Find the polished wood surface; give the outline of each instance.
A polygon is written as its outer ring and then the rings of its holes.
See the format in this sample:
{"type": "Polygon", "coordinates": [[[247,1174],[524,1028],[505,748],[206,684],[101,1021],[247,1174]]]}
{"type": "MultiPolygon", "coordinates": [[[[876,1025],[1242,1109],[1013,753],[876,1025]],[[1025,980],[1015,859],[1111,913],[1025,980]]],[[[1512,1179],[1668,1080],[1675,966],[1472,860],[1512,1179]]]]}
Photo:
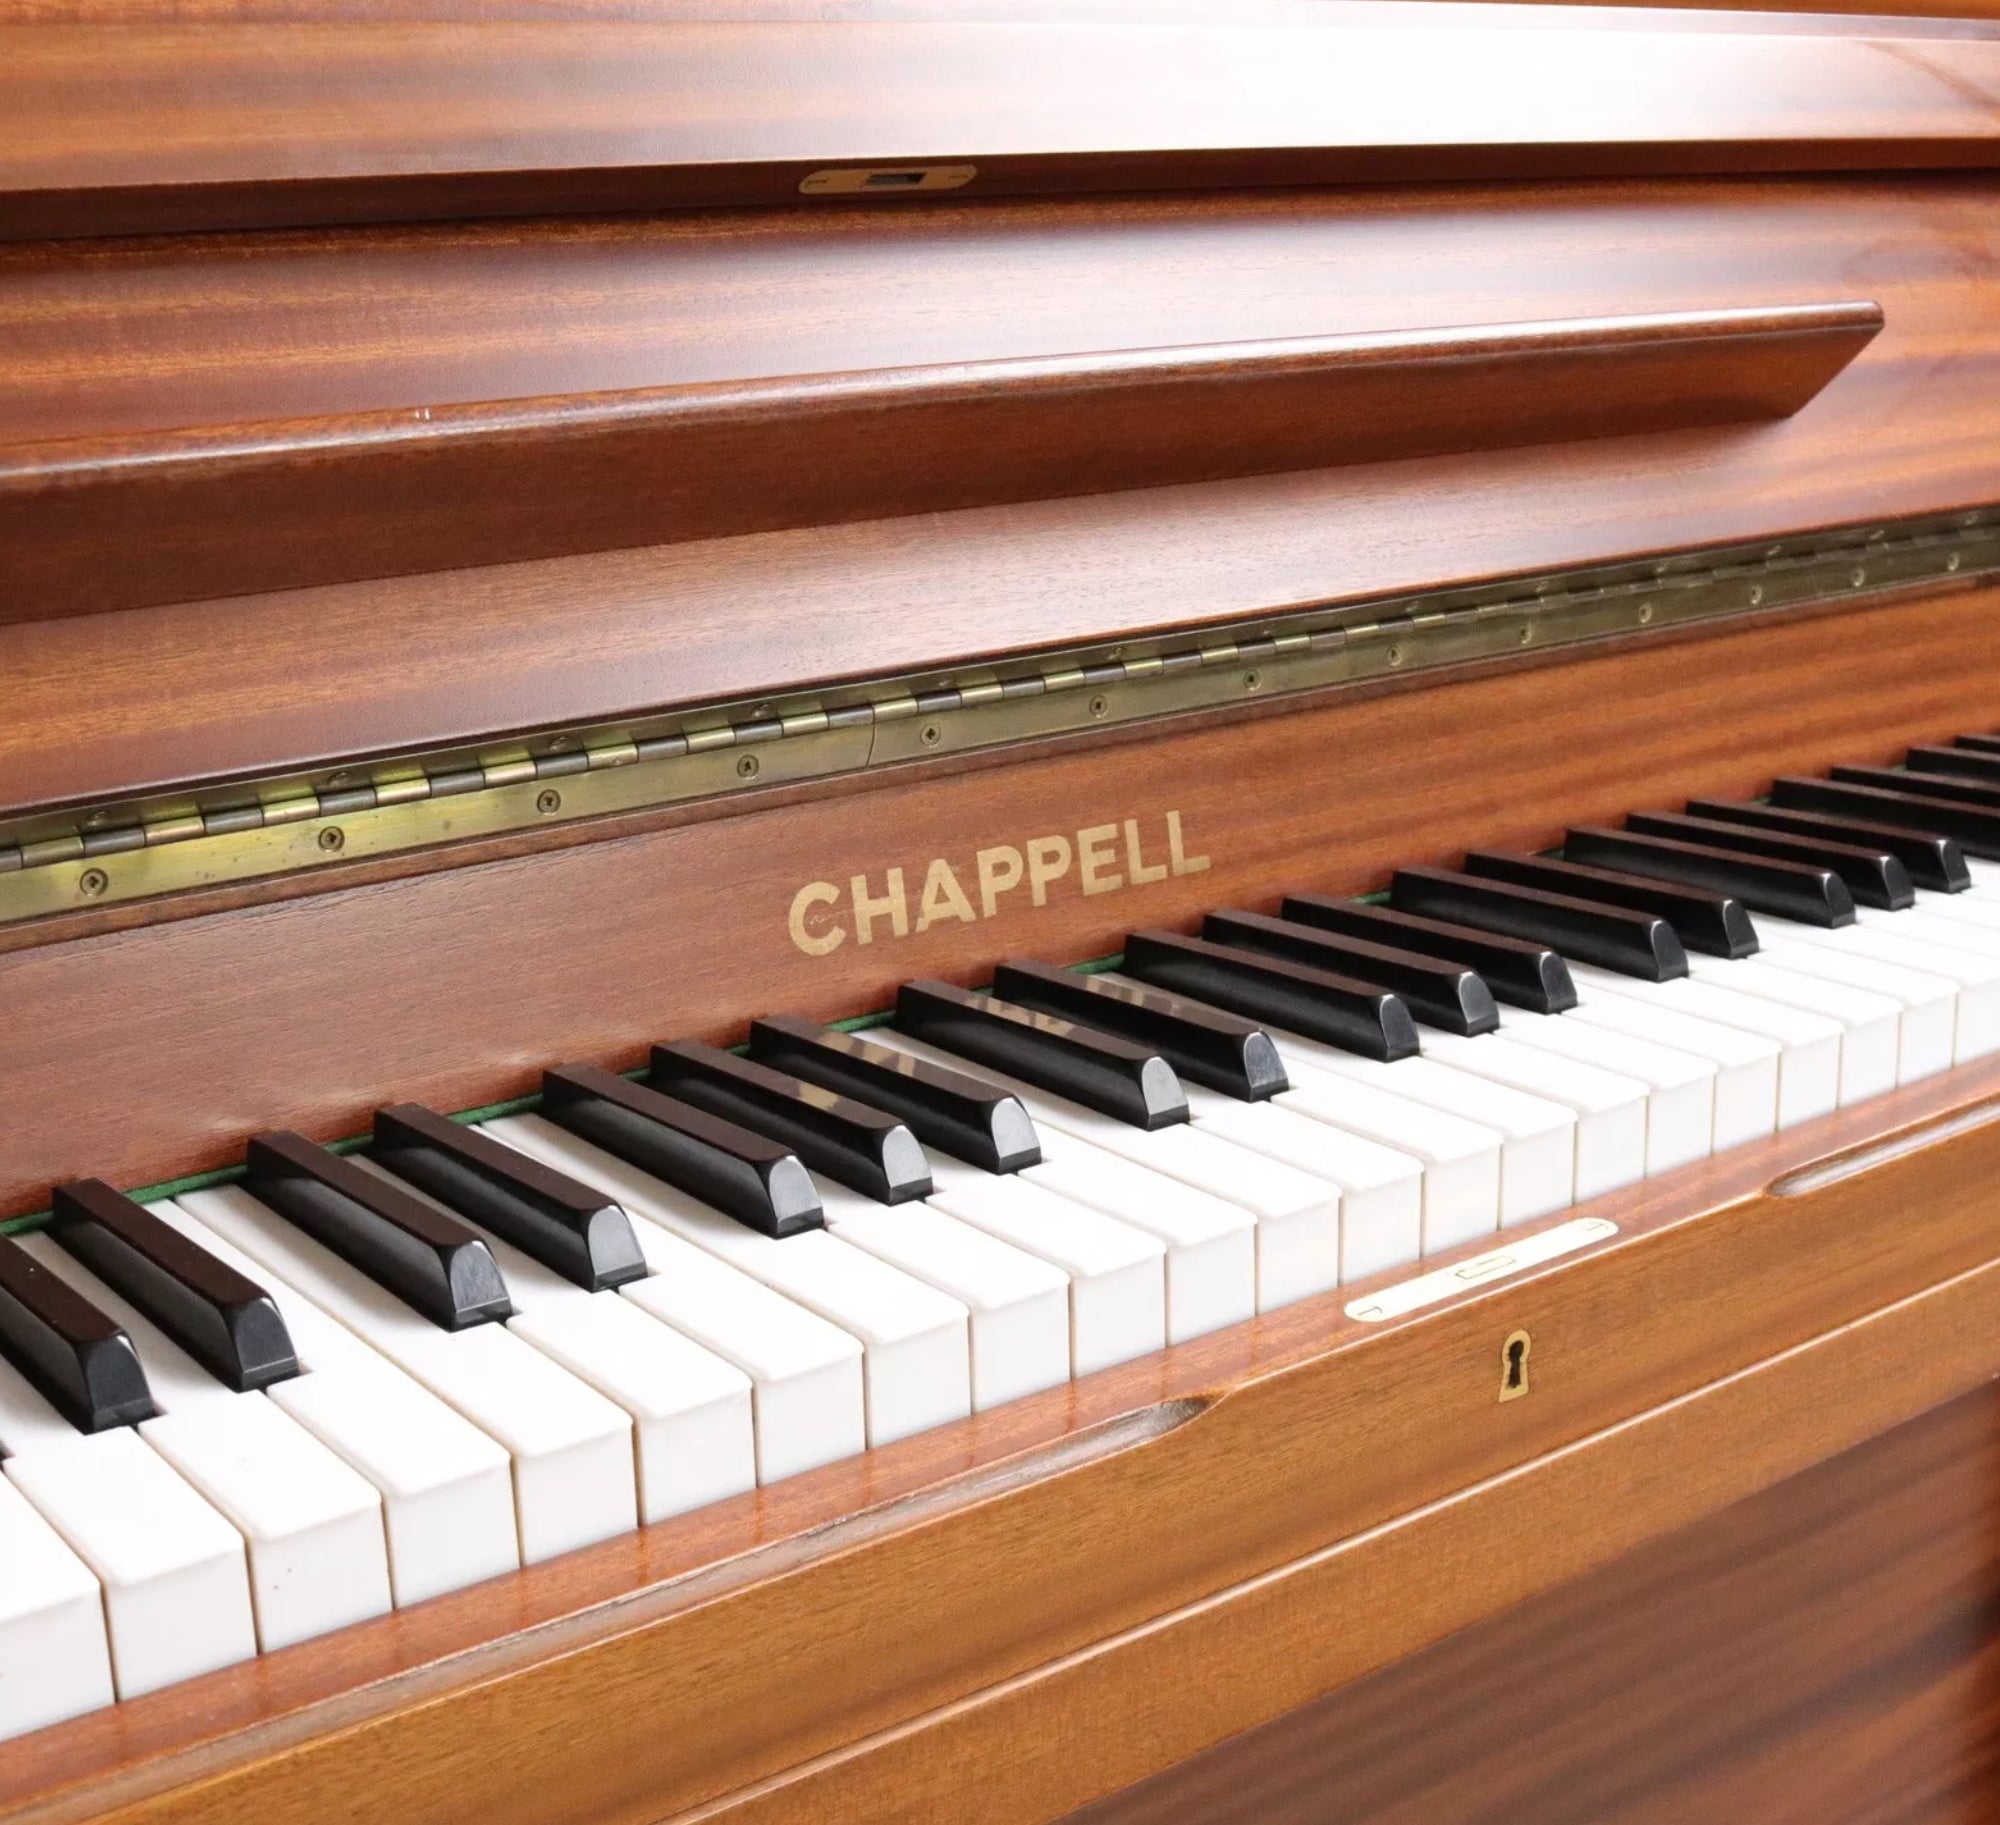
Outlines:
{"type": "MultiPolygon", "coordinates": [[[[837,222],[705,217],[668,224],[569,224],[553,236],[510,226],[104,245],[82,253],[0,249],[0,443],[147,435],[166,428],[887,366],[1023,358],[1075,348],[1371,333],[1428,325],[1837,301],[1863,288],[1885,307],[1888,326],[1821,398],[1785,421],[1104,495],[628,551],[0,628],[10,714],[0,721],[0,811],[495,735],[1093,639],[1137,637],[1310,604],[1985,501],[1994,495],[1989,428],[2000,413],[2000,329],[1982,267],[1994,201],[1985,179],[1946,183],[1608,185],[1568,192],[1493,189],[1088,204],[1069,216],[1013,205],[837,222]]],[[[131,587],[110,550],[68,588],[131,587]]],[[[0,596],[0,621],[43,612],[36,600],[0,596]]]]}
{"type": "Polygon", "coordinates": [[[287,1124],[320,1138],[359,1132],[385,1096],[467,1108],[532,1090],[541,1067],[578,1059],[624,1068],[666,1036],[738,1040],[752,1017],[772,1010],[835,1018],[887,1006],[899,981],[926,974],[979,982],[996,958],[1021,952],[1060,962],[1110,953],[1134,926],[1181,923],[1218,904],[1268,904],[1284,889],[1372,890],[1395,864],[1450,857],[1473,843],[1546,846],[1565,828],[1699,793],[1752,794],[1776,773],[1900,755],[1904,744],[1994,722],[1991,671],[1965,662],[1988,638],[1996,594],[1967,590],[1771,625],[1754,623],[1388,694],[1332,695],[1320,708],[1139,729],[981,762],[927,762],[763,807],[754,793],[706,815],[667,811],[573,827],[562,846],[516,841],[485,862],[461,848],[414,859],[400,879],[313,877],[295,899],[230,888],[202,915],[33,945],[34,926],[12,928],[0,975],[12,1035],[0,1058],[0,1214],[41,1208],[53,1182],[96,1175],[127,1187],[233,1162],[247,1133],[287,1124]],[[977,848],[1140,820],[1155,852],[1170,809],[1208,870],[1089,896],[1065,879],[1038,909],[1018,892],[989,918],[804,956],[788,935],[792,898],[805,884],[904,870],[912,892],[939,855],[972,879],[977,848]]]}
{"type": "Polygon", "coordinates": [[[2000,133],[1984,95],[2000,77],[2000,47],[1979,38],[1737,34],[1428,22],[1408,3],[1370,27],[1295,22],[990,22],[370,23],[11,27],[0,67],[0,110],[15,127],[0,153],[0,236],[32,238],[334,222],[794,202],[802,180],[823,167],[973,163],[972,194],[1633,173],[1990,167],[2000,160],[2000,133]]]}
{"type": "Polygon", "coordinates": [[[1070,1817],[1067,1825],[1614,1825],[1740,1820],[1767,1825],[1983,1825],[2000,1779],[2000,1564],[1994,1555],[2000,1498],[2000,1396],[1985,1388],[1554,1591],[1070,1817]]]}
{"type": "Polygon", "coordinates": [[[0,594],[55,616],[572,553],[1293,470],[1774,419],[1801,410],[1880,332],[1881,308],[1858,302],[1096,352],[426,407],[237,426],[31,443],[0,459],[0,594]]]}
{"type": "Polygon", "coordinates": [[[833,1819],[1036,1821],[1105,1795],[1715,1511],[1987,1382],[2000,1370],[2000,1280],[1989,1190],[2000,1160],[2000,1066],[1989,1062],[1833,1115],[1598,1202],[1622,1233],[1588,1255],[1378,1326],[1345,1318],[1347,1289],[759,1493],[22,1740],[0,1757],[5,1817],[231,1824],[320,1817],[328,1804],[410,1820],[637,1821],[694,1813],[771,1824],[833,1819]],[[1536,1334],[1534,1394],[1504,1405],[1493,1398],[1501,1339],[1523,1327],[1536,1334]],[[1832,1155],[1847,1169],[1795,1187],[1786,1175],[1832,1155]]]}

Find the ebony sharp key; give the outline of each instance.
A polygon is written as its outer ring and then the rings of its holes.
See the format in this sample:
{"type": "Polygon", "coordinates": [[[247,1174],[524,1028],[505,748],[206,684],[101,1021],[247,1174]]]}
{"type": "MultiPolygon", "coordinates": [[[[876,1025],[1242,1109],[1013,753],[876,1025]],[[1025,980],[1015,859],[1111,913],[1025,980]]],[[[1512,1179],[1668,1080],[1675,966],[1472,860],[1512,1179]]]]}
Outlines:
{"type": "Polygon", "coordinates": [[[778,1238],[824,1227],[822,1205],[805,1166],[789,1148],[723,1117],[589,1064],[555,1068],[544,1073],[541,1115],[719,1209],[761,1233],[778,1238]]]}
{"type": "Polygon", "coordinates": [[[1414,1055],[1419,1047],[1414,1017],[1402,997],[1379,986],[1297,962],[1160,931],[1131,933],[1123,958],[1123,971],[1146,982],[1377,1060],[1392,1061],[1414,1055]]]}
{"type": "Polygon", "coordinates": [[[1629,831],[1584,825],[1567,831],[1563,853],[1581,863],[1668,881],[1738,901],[1750,909],[1822,927],[1843,927],[1854,923],[1855,904],[1845,882],[1831,869],[1629,831]]]}
{"type": "Polygon", "coordinates": [[[1657,983],[1688,974],[1686,952],[1671,923],[1657,915],[1530,886],[1439,869],[1418,867],[1397,870],[1391,884],[1392,904],[1426,916],[1478,925],[1515,937],[1550,944],[1568,957],[1657,983]]]}
{"type": "Polygon", "coordinates": [[[85,1179],[55,1188],[50,1235],[105,1283],[126,1298],[223,1383],[241,1393],[262,1388],[300,1373],[295,1351],[283,1317],[268,1291],[102,1181],[85,1179]]]}
{"type": "Polygon", "coordinates": [[[1666,919],[1685,949],[1739,959],[1758,949],[1757,935],[1742,902],[1688,884],[1577,861],[1511,852],[1473,852],[1466,857],[1467,873],[1666,919]]]}
{"type": "Polygon", "coordinates": [[[1954,746],[1961,749],[1992,754],[2000,754],[2000,735],[1981,733],[1959,735],[1954,738],[1954,746]]]}
{"type": "Polygon", "coordinates": [[[749,1034],[752,1058],[851,1096],[899,1118],[928,1146],[994,1173],[1010,1173],[1040,1163],[1042,1151],[1030,1117],[1016,1095],[988,1081],[803,1019],[781,1016],[754,1020],[749,1034]]]}
{"type": "MultiPolygon", "coordinates": [[[[1844,781],[1787,776],[1773,780],[1771,800],[1780,807],[1852,815],[1953,839],[1967,855],[1984,859],[2000,859],[2000,809],[1909,791],[1844,781]]],[[[1917,776],[1884,773],[1886,777],[1915,783],[1917,776]]]]}
{"type": "Polygon", "coordinates": [[[896,1028],[952,1054],[985,1064],[1149,1131],[1188,1120],[1186,1095],[1171,1064],[1156,1048],[1049,1014],[931,980],[904,984],[897,995],[896,1028]]]}
{"type": "Polygon", "coordinates": [[[1370,938],[1356,938],[1261,914],[1224,910],[1206,915],[1202,936],[1212,942],[1279,957],[1368,982],[1399,994],[1419,1021],[1457,1035],[1476,1036],[1496,1030],[1499,1016],[1492,993],[1475,971],[1455,962],[1442,961],[1370,938]]]}
{"type": "Polygon", "coordinates": [[[381,1166],[496,1234],[571,1281],[591,1291],[612,1289],[646,1275],[646,1264],[628,1215],[604,1194],[473,1129],[417,1104],[399,1104],[376,1111],[370,1155],[381,1166]]]}
{"type": "Polygon", "coordinates": [[[1626,829],[1639,834],[1734,851],[1771,860],[1830,870],[1844,882],[1855,903],[1887,910],[1903,910],[1915,905],[1914,885],[1900,860],[1887,850],[1758,829],[1683,814],[1638,812],[1627,815],[1626,829]]]}
{"type": "Polygon", "coordinates": [[[2000,753],[1967,747],[1915,746],[1907,751],[1904,766],[1912,772],[1960,777],[2000,786],[2000,753]]]}
{"type": "Polygon", "coordinates": [[[1027,961],[1001,963],[993,985],[997,995],[1018,1005],[1076,1020],[1156,1049],[1181,1076],[1243,1101],[1262,1100],[1291,1087],[1273,1039],[1257,1022],[1156,989],[1027,961]]]}
{"type": "Polygon", "coordinates": [[[1861,819],[1768,804],[1696,798],[1687,804],[1687,814],[1741,828],[1797,835],[1819,841],[1886,853],[1898,858],[1914,886],[1944,892],[1965,891],[1971,884],[1962,849],[1950,838],[1861,819]]]}
{"type": "Polygon", "coordinates": [[[928,1196],[932,1188],[931,1170],[915,1133],[894,1116],[818,1084],[698,1042],[680,1041],[653,1047],[647,1080],[652,1087],[747,1127],[791,1148],[807,1166],[879,1202],[891,1204],[928,1196]]]}
{"type": "Polygon", "coordinates": [[[11,1239],[0,1236],[0,1350],[80,1432],[92,1433],[153,1418],[157,1410],[136,1352],[123,1329],[11,1239]]]}
{"type": "Polygon", "coordinates": [[[1311,894],[1287,895],[1280,910],[1285,919],[1465,964],[1478,973],[1496,999],[1543,1014],[1561,1013],[1577,1006],[1576,989],[1561,955],[1549,946],[1378,905],[1311,894]]]}
{"type": "Polygon", "coordinates": [[[1905,792],[1956,803],[2000,810],[2000,781],[1978,780],[1935,773],[1915,773],[1899,768],[1841,765],[1830,769],[1830,777],[1838,782],[1884,790],[1905,792]]]}
{"type": "Polygon", "coordinates": [[[511,1316],[512,1306],[500,1270],[485,1240],[468,1226],[414,1194],[287,1130],[254,1136],[248,1148],[246,1189],[441,1327],[453,1331],[511,1316]]]}

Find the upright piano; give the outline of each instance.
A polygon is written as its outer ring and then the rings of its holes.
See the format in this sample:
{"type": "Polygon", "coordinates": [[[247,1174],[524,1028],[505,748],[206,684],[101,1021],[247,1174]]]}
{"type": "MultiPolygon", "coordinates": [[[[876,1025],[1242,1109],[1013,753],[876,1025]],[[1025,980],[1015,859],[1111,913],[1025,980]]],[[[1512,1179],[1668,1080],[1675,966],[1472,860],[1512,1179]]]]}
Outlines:
{"type": "Polygon", "coordinates": [[[1969,1825],[2000,1812],[2000,61],[1981,19],[1338,0],[438,0],[42,0],[0,28],[0,1636],[0,1817],[10,1821],[1088,1825],[1969,1825]]]}

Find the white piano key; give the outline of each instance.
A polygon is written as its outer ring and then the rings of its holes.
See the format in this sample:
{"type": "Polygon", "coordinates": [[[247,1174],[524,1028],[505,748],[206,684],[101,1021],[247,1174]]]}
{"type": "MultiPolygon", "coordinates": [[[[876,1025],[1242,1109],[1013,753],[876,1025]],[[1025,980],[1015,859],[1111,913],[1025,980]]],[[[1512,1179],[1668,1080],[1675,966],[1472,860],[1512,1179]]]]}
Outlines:
{"type": "Polygon", "coordinates": [[[824,1230],[812,1230],[777,1241],[541,1119],[522,1117],[490,1125],[503,1137],[531,1131],[539,1156],[615,1198],[629,1214],[665,1228],[843,1328],[862,1341],[868,1444],[883,1445],[971,1412],[969,1315],[963,1304],[824,1230]]]}
{"type": "Polygon", "coordinates": [[[1777,1125],[1783,1129],[1838,1107],[1842,1028],[1834,1020],[1688,977],[1661,983],[1644,983],[1630,977],[1572,962],[1571,973],[1581,997],[1614,997],[1647,1006],[1676,1010],[1779,1042],[1777,1125]]]}
{"type": "MultiPolygon", "coordinates": [[[[1307,1172],[1189,1123],[1146,1131],[1049,1094],[982,1065],[973,1065],[887,1027],[870,1031],[879,1043],[959,1069],[970,1069],[1017,1094],[1043,1135],[1045,1161],[1061,1160],[1066,1171],[1075,1157],[1049,1138],[1057,1133],[1249,1208],[1257,1219],[1257,1309],[1268,1311],[1340,1284],[1343,1256],[1342,1235],[1354,1194],[1327,1175],[1307,1172]]],[[[1382,1207],[1415,1213],[1421,1206],[1415,1170],[1399,1196],[1394,1187],[1363,1186],[1361,1195],[1379,1197],[1382,1207]]],[[[1381,1220],[1372,1202],[1361,1213],[1363,1236],[1373,1236],[1381,1220]]],[[[1119,1211],[1120,1217],[1142,1222],[1138,1212],[1119,1211]]]]}
{"type": "MultiPolygon", "coordinates": [[[[611,1291],[589,1292],[471,1219],[460,1218],[486,1239],[516,1307],[507,1327],[626,1410],[633,1420],[640,1519],[649,1524],[756,1486],[751,1383],[746,1373],[611,1291]]],[[[355,1163],[442,1211],[450,1207],[357,1155],[355,1163]]]]}
{"type": "Polygon", "coordinates": [[[103,1597],[98,1580],[59,1534],[12,1484],[0,1478],[0,1683],[0,1741],[109,1705],[114,1697],[103,1597]]]}
{"type": "Polygon", "coordinates": [[[1921,934],[1926,940],[1990,957],[2000,957],[2000,918],[1979,917],[1989,909],[1976,905],[1960,908],[1956,914],[1943,911],[1942,906],[1950,902],[1925,895],[1917,907],[1894,912],[1870,908],[1858,908],[1854,928],[1866,931],[1889,931],[1905,934],[1921,934]]]}
{"type": "Polygon", "coordinates": [[[1568,1107],[1420,1056],[1388,1063],[1367,1059],[1285,1032],[1272,1033],[1288,1068],[1298,1067],[1382,1089],[1495,1130],[1503,1136],[1501,1159],[1501,1223],[1504,1228],[1564,1208],[1575,1202],[1576,1114],[1568,1107]]]}
{"type": "Polygon", "coordinates": [[[1956,1055],[1960,986],[1939,974],[1858,955],[1849,949],[1833,950],[1796,942],[1775,926],[1766,928],[1760,959],[1791,971],[1889,996],[1900,1006],[1897,1059],[1897,1083],[1909,1083],[1950,1067],[1956,1055]]]}
{"type": "MultiPolygon", "coordinates": [[[[1916,894],[1915,905],[1908,910],[1975,925],[1990,931],[2000,931],[2000,899],[1976,890],[1957,895],[1919,889],[1916,894]]],[[[1865,909],[1877,912],[1878,919],[1882,916],[1879,909],[1865,909]]]]}
{"type": "Polygon", "coordinates": [[[457,1333],[445,1332],[235,1186],[182,1195],[179,1204],[257,1261],[265,1273],[296,1288],[506,1448],[512,1462],[517,1526],[523,1563],[534,1563],[637,1527],[637,1500],[630,1416],[498,1323],[483,1323],[457,1333]]]}
{"type": "Polygon", "coordinates": [[[1775,1040],[1672,1009],[1655,1006],[1618,995],[1580,991],[1579,1005],[1562,1015],[1549,1017],[1682,1050],[1715,1064],[1717,1071],[1714,1110],[1714,1148],[1717,1153],[1776,1131],[1782,1046],[1775,1040]]]}
{"type": "Polygon", "coordinates": [[[401,1608],[519,1567],[511,1462],[505,1448],[251,1258],[171,1202],[149,1207],[156,1216],[267,1289],[285,1320],[304,1372],[265,1390],[269,1398],[369,1481],[382,1497],[393,1600],[401,1608]]]}
{"type": "Polygon", "coordinates": [[[145,1369],[160,1415],[139,1425],[140,1435],[220,1511],[245,1539],[259,1646],[265,1653],[389,1611],[392,1602],[380,1498],[374,1486],[260,1393],[240,1393],[215,1379],[139,1311],[47,1236],[22,1237],[27,1252],[124,1327],[145,1369]]]}
{"type": "Polygon", "coordinates": [[[1896,1086],[1901,1043],[1902,1004],[1895,999],[1849,984],[1835,984],[1759,955],[1739,960],[1704,958],[1689,960],[1692,979],[1735,990],[1832,1019],[1842,1026],[1838,1095],[1842,1106],[1887,1093],[1896,1086]]]}
{"type": "Polygon", "coordinates": [[[1073,1372],[1079,1376],[1162,1349],[1167,1341],[1166,1247],[1158,1238],[1013,1175],[957,1175],[931,1199],[939,1209],[1059,1268],[1069,1278],[1070,1347],[1073,1372]]]}
{"type": "Polygon", "coordinates": [[[1652,1176],[1710,1155],[1714,1150],[1715,1104],[1718,1069],[1714,1061],[1631,1034],[1620,1034],[1563,1018],[1515,1008],[1502,1008],[1500,1031],[1504,1037],[1586,1063],[1612,1069],[1639,1080],[1648,1087],[1645,1174],[1652,1176]]]}
{"type": "Polygon", "coordinates": [[[1246,1151],[1294,1166],[1340,1188],[1339,1281],[1345,1283],[1418,1260],[1424,1249],[1423,1163],[1419,1158],[1314,1117],[1309,1109],[1271,1104],[1248,1104],[1190,1085],[1189,1103],[1198,1129],[1234,1142],[1246,1151]]]}
{"type": "Polygon", "coordinates": [[[1953,1060],[1962,1064],[2000,1050],[2000,957],[1956,941],[1956,928],[1947,928],[1942,940],[1925,920],[1910,924],[1859,924],[1834,932],[1789,922],[1768,920],[1763,923],[1772,940],[1845,958],[1856,958],[1922,970],[1954,982],[1959,989],[1953,1060]]]}
{"type": "Polygon", "coordinates": [[[1575,1112],[1575,1200],[1580,1202],[1635,1182],[1644,1176],[1649,1093],[1647,1085],[1632,1075],[1525,1046],[1496,1033],[1472,1038],[1427,1030],[1420,1036],[1423,1054],[1438,1062],[1567,1107],[1575,1112]]]}
{"type": "Polygon", "coordinates": [[[924,1202],[889,1206],[821,1181],[827,1221],[839,1236],[961,1301],[969,1311],[973,1409],[984,1410],[1067,1381],[1072,1376],[1070,1275],[1046,1260],[924,1202]]]}
{"type": "Polygon", "coordinates": [[[0,1362],[0,1446],[9,1453],[0,1469],[94,1574],[100,1584],[117,1696],[126,1699],[254,1656],[257,1650],[245,1545],[235,1528],[130,1426],[88,1437],[76,1433],[10,1365],[0,1362]]]}

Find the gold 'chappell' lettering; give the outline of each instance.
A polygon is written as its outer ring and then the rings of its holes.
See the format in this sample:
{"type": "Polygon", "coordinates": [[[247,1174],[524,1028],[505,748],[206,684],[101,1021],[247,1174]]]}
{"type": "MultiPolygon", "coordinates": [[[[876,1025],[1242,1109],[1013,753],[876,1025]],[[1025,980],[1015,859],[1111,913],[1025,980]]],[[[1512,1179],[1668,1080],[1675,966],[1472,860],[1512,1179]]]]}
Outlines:
{"type": "Polygon", "coordinates": [[[1129,818],[989,845],[959,856],[940,856],[849,876],[844,884],[818,879],[800,886],[790,902],[788,928],[793,945],[806,956],[828,956],[852,938],[860,946],[922,932],[942,923],[976,924],[1024,902],[1037,909],[1064,895],[1097,896],[1207,871],[1211,858],[1193,851],[1178,810],[1147,818],[1129,818]],[[921,881],[914,894],[906,883],[921,881]]]}

